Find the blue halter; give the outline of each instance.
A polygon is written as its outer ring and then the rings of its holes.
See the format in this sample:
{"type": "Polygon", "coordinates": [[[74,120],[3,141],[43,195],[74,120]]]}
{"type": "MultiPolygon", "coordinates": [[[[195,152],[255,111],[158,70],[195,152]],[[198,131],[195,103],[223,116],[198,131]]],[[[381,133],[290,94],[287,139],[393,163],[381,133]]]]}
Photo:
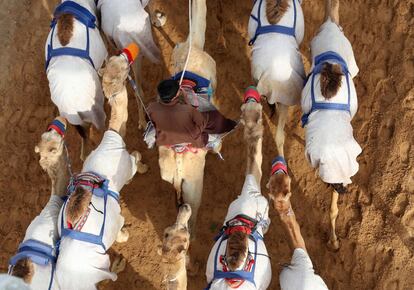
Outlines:
{"type": "MultiPolygon", "coordinates": [[[[184,79],[187,79],[192,81],[196,83],[195,92],[196,93],[207,93],[210,97],[212,94],[212,90],[210,84],[211,84],[210,80],[189,71],[185,71],[184,75],[184,79]]],[[[172,77],[173,80],[180,80],[182,73],[183,72],[179,72],[172,77]]]]}
{"type": "MultiPolygon", "coordinates": [[[[105,224],[107,211],[106,212],[108,196],[112,197],[119,203],[119,194],[115,192],[108,189],[108,185],[109,181],[105,179],[102,183],[99,188],[93,188],[92,194],[96,196],[104,199],[103,223],[100,231],[99,235],[77,231],[66,227],[64,220],[65,211],[68,199],[64,204],[61,219],[61,239],[64,237],[69,237],[73,239],[82,241],[102,246],[106,252],[106,248],[103,242],[103,236],[105,228],[105,224]]],[[[68,188],[69,193],[74,191],[75,187],[72,181],[68,188]]],[[[94,175],[99,176],[95,172],[94,175]]]]}
{"type": "MultiPolygon", "coordinates": [[[[283,34],[294,37],[296,36],[295,32],[296,28],[297,17],[296,0],[293,0],[294,12],[294,22],[293,27],[289,27],[281,25],[274,25],[274,24],[262,26],[262,22],[260,18],[261,10],[263,2],[263,0],[259,0],[258,12],[257,16],[256,16],[252,14],[251,17],[256,21],[258,25],[256,29],[254,37],[249,41],[249,46],[252,46],[256,40],[259,35],[270,33],[276,33],[283,34]]],[[[258,0],[254,0],[254,5],[257,1],[258,0]]],[[[268,0],[266,1],[270,1],[272,0],[268,0]]]]}
{"type": "Polygon", "coordinates": [[[50,61],[53,57],[61,56],[65,55],[79,57],[88,60],[92,65],[96,69],[92,59],[90,55],[90,45],[89,28],[93,29],[96,28],[96,17],[87,9],[83,7],[75,2],[71,1],[66,1],[57,6],[54,12],[54,17],[52,21],[50,26],[52,30],[50,41],[47,48],[47,52],[46,69],[48,68],[50,61]],[[86,42],[86,47],[84,50],[82,49],[70,47],[53,48],[53,36],[56,28],[57,20],[63,13],[67,13],[72,15],[79,21],[85,25],[87,38],[86,42]]]}
{"type": "Polygon", "coordinates": [[[9,274],[11,274],[12,267],[16,265],[20,259],[28,258],[34,263],[41,266],[46,266],[50,263],[52,267],[51,276],[49,283],[48,289],[50,290],[52,286],[53,282],[53,278],[56,264],[56,257],[54,254],[54,248],[49,245],[39,241],[31,239],[29,239],[20,244],[16,255],[11,258],[9,262],[9,274]]]}
{"type": "Polygon", "coordinates": [[[255,271],[257,259],[257,252],[258,244],[257,246],[259,240],[263,240],[263,238],[258,232],[256,228],[252,229],[252,233],[249,235],[249,239],[254,242],[254,262],[251,271],[245,271],[241,270],[225,272],[217,269],[219,258],[219,253],[222,243],[229,238],[225,231],[228,226],[224,226],[218,236],[215,237],[215,241],[218,241],[220,238],[220,241],[215,254],[214,263],[214,272],[212,281],[209,283],[205,289],[206,290],[210,289],[212,284],[214,280],[223,279],[238,279],[248,281],[252,283],[252,284],[256,286],[254,276],[255,278],[255,271]]]}
{"type": "Polygon", "coordinates": [[[338,54],[332,51],[328,51],[319,55],[315,57],[315,64],[314,68],[310,73],[307,78],[306,82],[311,78],[311,97],[312,105],[310,111],[307,113],[302,115],[302,128],[306,125],[309,117],[312,112],[318,110],[335,110],[348,111],[351,115],[350,107],[350,103],[351,95],[350,90],[349,75],[349,71],[346,63],[344,59],[338,54]],[[339,103],[322,103],[316,102],[315,94],[314,89],[314,79],[316,75],[320,73],[324,64],[329,61],[336,63],[340,65],[345,75],[348,89],[347,91],[348,95],[347,104],[339,103]]]}

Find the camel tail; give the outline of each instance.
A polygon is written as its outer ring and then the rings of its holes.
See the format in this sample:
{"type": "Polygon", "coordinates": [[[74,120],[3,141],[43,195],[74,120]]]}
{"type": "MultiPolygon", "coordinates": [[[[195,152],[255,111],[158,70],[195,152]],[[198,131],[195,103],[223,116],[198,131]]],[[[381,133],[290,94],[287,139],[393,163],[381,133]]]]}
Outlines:
{"type": "Polygon", "coordinates": [[[192,19],[191,17],[192,23],[191,28],[192,46],[201,49],[199,50],[204,50],[205,39],[206,25],[206,15],[207,9],[206,0],[192,0],[192,19]]]}
{"type": "Polygon", "coordinates": [[[57,23],[57,33],[59,41],[60,42],[62,46],[66,46],[69,42],[73,35],[74,23],[74,17],[72,14],[64,13],[58,18],[57,23]]]}
{"type": "Polygon", "coordinates": [[[288,0],[267,0],[266,3],[266,15],[269,22],[269,23],[273,24],[277,24],[288,10],[289,6],[288,0]]]}

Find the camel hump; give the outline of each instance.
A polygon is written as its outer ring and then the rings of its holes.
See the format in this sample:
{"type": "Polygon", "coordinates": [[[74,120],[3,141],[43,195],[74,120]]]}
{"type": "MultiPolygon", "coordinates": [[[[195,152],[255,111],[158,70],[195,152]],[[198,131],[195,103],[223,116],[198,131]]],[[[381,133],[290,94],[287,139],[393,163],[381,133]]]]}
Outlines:
{"type": "Polygon", "coordinates": [[[279,0],[273,1],[267,0],[266,5],[266,15],[268,20],[270,24],[276,24],[280,21],[283,16],[287,11],[290,5],[289,4],[289,0],[279,0]]]}
{"type": "Polygon", "coordinates": [[[60,15],[57,21],[57,32],[58,38],[62,46],[66,46],[69,42],[73,35],[74,23],[74,17],[72,14],[66,13],[62,13],[64,14],[60,15]]]}
{"type": "Polygon", "coordinates": [[[75,190],[71,195],[69,199],[66,211],[66,218],[67,222],[73,225],[80,219],[87,209],[88,208],[92,198],[92,192],[80,186],[75,188],[75,190]]]}
{"type": "Polygon", "coordinates": [[[337,64],[332,64],[327,62],[323,66],[320,75],[320,82],[321,92],[323,96],[327,99],[334,97],[338,92],[339,88],[341,87],[342,81],[342,77],[344,74],[342,70],[341,65],[337,64]]]}
{"type": "Polygon", "coordinates": [[[33,262],[28,258],[22,258],[24,259],[20,259],[12,269],[11,275],[17,277],[22,278],[26,283],[30,284],[32,279],[34,275],[34,269],[33,262]]]}

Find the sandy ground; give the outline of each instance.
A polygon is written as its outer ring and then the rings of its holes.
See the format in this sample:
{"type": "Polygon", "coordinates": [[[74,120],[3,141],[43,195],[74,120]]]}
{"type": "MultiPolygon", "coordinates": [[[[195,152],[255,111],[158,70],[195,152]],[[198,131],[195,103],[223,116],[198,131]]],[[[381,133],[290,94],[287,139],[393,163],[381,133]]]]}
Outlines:
{"type": "MultiPolygon", "coordinates": [[[[354,178],[348,195],[340,197],[340,214],[337,224],[342,247],[337,253],[328,251],[326,244],[328,238],[330,191],[317,177],[304,158],[304,132],[300,125],[300,108],[290,108],[290,120],[286,128],[287,135],[285,151],[293,177],[293,204],[317,272],[323,277],[330,289],[361,289],[414,290],[414,170],[413,149],[414,133],[412,129],[414,113],[414,1],[383,0],[361,1],[341,1],[341,23],[353,46],[360,72],[355,81],[359,99],[359,110],[353,122],[355,136],[363,148],[359,161],[361,170],[354,178]]],[[[56,0],[1,1],[0,6],[0,186],[0,271],[6,271],[8,258],[14,253],[29,223],[40,211],[50,195],[48,178],[40,169],[33,149],[45,127],[57,112],[51,101],[44,69],[44,45],[51,16],[56,0]]],[[[130,150],[140,150],[151,169],[146,175],[138,175],[122,191],[122,210],[131,235],[128,243],[114,246],[113,251],[126,257],[129,263],[116,282],[106,282],[101,289],[161,289],[161,277],[157,250],[164,228],[175,221],[174,193],[171,185],[160,181],[156,150],[146,150],[137,127],[138,121],[135,101],[130,94],[130,119],[128,124],[127,143],[130,150]]],[[[198,275],[189,278],[189,289],[202,289],[205,285],[204,273],[207,256],[213,243],[212,239],[223,221],[228,205],[239,193],[243,181],[245,161],[245,149],[240,130],[226,138],[223,150],[224,162],[211,155],[207,157],[204,194],[198,220],[197,239],[191,246],[201,264],[198,275]]],[[[224,114],[234,119],[239,116],[243,89],[251,83],[247,26],[252,0],[236,1],[222,0],[228,50],[220,54],[217,50],[218,9],[216,0],[209,0],[206,49],[217,62],[218,94],[224,114]]],[[[187,0],[153,0],[151,5],[165,12],[169,18],[164,30],[173,43],[185,40],[188,31],[187,0]]],[[[289,251],[281,228],[272,210],[273,222],[265,240],[271,256],[274,275],[270,289],[278,289],[278,273],[281,265],[289,260],[289,251]]],[[[322,22],[324,2],[305,0],[303,4],[306,24],[306,36],[301,48],[305,59],[309,58],[309,42],[322,22]]],[[[144,88],[147,102],[154,96],[156,83],[162,78],[170,75],[165,65],[156,66],[144,62],[144,88]]],[[[264,150],[264,187],[271,160],[277,152],[273,139],[275,118],[271,122],[266,116],[264,150]]],[[[73,129],[69,134],[69,144],[75,169],[80,169],[78,138],[73,129]]],[[[169,63],[172,48],[169,41],[156,29],[155,36],[162,50],[164,63],[169,63]]]]}

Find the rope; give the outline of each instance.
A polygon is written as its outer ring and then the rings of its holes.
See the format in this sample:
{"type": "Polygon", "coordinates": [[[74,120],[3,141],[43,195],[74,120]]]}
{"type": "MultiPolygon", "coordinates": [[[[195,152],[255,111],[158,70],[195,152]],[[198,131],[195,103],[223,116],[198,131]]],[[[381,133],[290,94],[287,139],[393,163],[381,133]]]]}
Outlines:
{"type": "Polygon", "coordinates": [[[192,45],[192,0],[189,0],[189,48],[188,53],[184,67],[180,79],[179,85],[181,86],[184,76],[186,70],[188,65],[191,51],[192,45]]]}
{"type": "Polygon", "coordinates": [[[141,96],[140,96],[138,88],[135,82],[132,77],[131,77],[129,73],[127,77],[130,84],[133,89],[135,98],[137,103],[139,109],[139,106],[140,102],[150,122],[153,123],[148,112],[146,107],[143,101],[141,96]]]}
{"type": "MultiPolygon", "coordinates": [[[[191,51],[192,45],[192,22],[191,17],[192,19],[192,0],[189,0],[189,49],[185,64],[180,79],[179,85],[181,86],[184,76],[186,70],[188,66],[191,51]]],[[[153,123],[148,112],[144,103],[141,96],[140,96],[138,88],[135,82],[130,75],[129,73],[128,75],[128,79],[134,91],[135,98],[136,98],[137,103],[138,107],[140,102],[150,122],[153,123]]]]}

